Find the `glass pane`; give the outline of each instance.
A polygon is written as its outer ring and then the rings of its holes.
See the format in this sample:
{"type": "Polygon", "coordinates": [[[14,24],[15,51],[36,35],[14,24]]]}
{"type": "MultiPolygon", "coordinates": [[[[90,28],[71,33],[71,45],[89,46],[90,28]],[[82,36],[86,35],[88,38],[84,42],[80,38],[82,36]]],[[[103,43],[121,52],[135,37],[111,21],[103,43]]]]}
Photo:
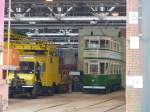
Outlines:
{"type": "Polygon", "coordinates": [[[120,47],[118,43],[117,46],[117,50],[119,53],[120,49],[119,51],[120,48],[118,47],[120,47]]]}
{"type": "Polygon", "coordinates": [[[105,72],[105,63],[100,63],[100,74],[104,74],[105,72]]]}
{"type": "Polygon", "coordinates": [[[90,48],[99,48],[99,44],[98,41],[90,41],[90,48]]]}
{"type": "Polygon", "coordinates": [[[85,40],[85,48],[89,48],[89,40],[85,40]]]}
{"type": "Polygon", "coordinates": [[[105,48],[105,40],[100,40],[100,48],[105,48]]]}
{"type": "Polygon", "coordinates": [[[46,67],[45,63],[42,63],[41,66],[41,72],[45,72],[46,68],[46,67]]]}
{"type": "Polygon", "coordinates": [[[111,42],[111,50],[113,50],[113,44],[114,44],[112,40],[111,42]]]}
{"type": "Polygon", "coordinates": [[[121,66],[119,64],[119,74],[121,74],[121,66]]]}
{"type": "Polygon", "coordinates": [[[112,63],[111,68],[111,74],[114,74],[114,67],[112,63]]]}
{"type": "Polygon", "coordinates": [[[117,65],[114,65],[114,74],[117,74],[117,65]]]}
{"type": "Polygon", "coordinates": [[[109,50],[110,46],[110,41],[108,40],[106,40],[106,48],[108,48],[109,50]]]}
{"type": "Polygon", "coordinates": [[[85,71],[84,69],[85,73],[88,73],[88,63],[85,63],[85,71]]]}
{"type": "Polygon", "coordinates": [[[105,65],[105,74],[109,74],[109,67],[107,62],[105,65]]]}
{"type": "Polygon", "coordinates": [[[34,62],[26,62],[22,61],[21,63],[20,61],[20,68],[19,72],[24,73],[33,73],[34,71],[34,62]]]}
{"type": "Polygon", "coordinates": [[[94,73],[97,74],[98,72],[98,64],[91,64],[90,67],[90,73],[94,73]]]}
{"type": "Polygon", "coordinates": [[[114,49],[116,52],[117,45],[115,41],[114,45],[114,49]]]}

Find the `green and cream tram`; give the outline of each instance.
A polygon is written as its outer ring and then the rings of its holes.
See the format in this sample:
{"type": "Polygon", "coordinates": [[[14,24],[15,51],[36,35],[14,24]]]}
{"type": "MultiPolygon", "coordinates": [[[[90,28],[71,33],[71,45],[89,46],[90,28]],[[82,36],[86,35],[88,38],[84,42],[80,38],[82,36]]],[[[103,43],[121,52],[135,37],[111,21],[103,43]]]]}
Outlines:
{"type": "Polygon", "coordinates": [[[82,49],[80,49],[80,54],[82,54],[82,64],[79,66],[83,65],[82,67],[84,75],[83,78],[83,89],[86,90],[107,90],[107,91],[111,90],[115,90],[120,88],[121,86],[121,77],[123,70],[122,71],[123,63],[123,54],[122,43],[121,38],[112,36],[93,35],[93,32],[92,35],[89,35],[83,36],[81,40],[79,45],[83,46],[82,47],[82,49]]]}

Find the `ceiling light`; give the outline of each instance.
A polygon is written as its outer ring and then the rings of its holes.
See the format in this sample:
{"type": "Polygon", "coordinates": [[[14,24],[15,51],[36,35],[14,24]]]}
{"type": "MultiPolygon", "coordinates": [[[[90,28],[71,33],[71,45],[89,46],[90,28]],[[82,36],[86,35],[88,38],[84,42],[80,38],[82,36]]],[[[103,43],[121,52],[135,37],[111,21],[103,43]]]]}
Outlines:
{"type": "Polygon", "coordinates": [[[119,13],[112,13],[112,16],[119,16],[119,13]]]}
{"type": "Polygon", "coordinates": [[[48,2],[52,2],[54,0],[45,0],[48,2]]]}

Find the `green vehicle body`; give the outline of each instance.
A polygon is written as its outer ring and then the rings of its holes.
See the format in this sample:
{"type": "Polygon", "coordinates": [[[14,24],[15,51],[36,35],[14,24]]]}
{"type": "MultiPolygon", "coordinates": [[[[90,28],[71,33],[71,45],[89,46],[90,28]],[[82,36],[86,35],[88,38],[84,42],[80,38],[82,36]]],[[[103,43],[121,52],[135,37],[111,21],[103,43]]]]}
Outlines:
{"type": "Polygon", "coordinates": [[[115,74],[107,75],[98,75],[88,74],[84,74],[83,79],[83,89],[112,89],[119,88],[121,85],[121,76],[122,75],[118,74],[113,75],[115,74]]]}

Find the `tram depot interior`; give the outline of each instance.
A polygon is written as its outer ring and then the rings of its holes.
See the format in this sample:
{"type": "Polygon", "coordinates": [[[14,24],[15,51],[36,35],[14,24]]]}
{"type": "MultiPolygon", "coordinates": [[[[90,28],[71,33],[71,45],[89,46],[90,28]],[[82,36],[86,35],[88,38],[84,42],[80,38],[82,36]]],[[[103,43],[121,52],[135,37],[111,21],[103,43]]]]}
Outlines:
{"type": "Polygon", "coordinates": [[[3,52],[3,62],[6,67],[9,62],[10,67],[3,68],[3,77],[7,82],[8,91],[5,91],[5,98],[4,100],[0,93],[0,112],[69,112],[126,112],[125,108],[126,68],[126,0],[105,0],[106,1],[98,0],[11,0],[11,10],[9,10],[10,7],[9,0],[5,0],[5,7],[4,32],[4,50],[0,51],[3,52]]]}

